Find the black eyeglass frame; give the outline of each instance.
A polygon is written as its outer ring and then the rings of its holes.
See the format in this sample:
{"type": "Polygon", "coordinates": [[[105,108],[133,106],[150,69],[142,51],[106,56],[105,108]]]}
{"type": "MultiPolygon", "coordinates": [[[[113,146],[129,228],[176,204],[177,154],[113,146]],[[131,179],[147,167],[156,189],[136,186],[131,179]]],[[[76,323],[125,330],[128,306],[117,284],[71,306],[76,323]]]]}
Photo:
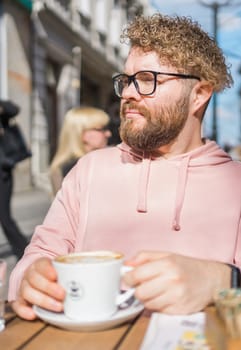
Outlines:
{"type": "Polygon", "coordinates": [[[116,85],[118,77],[127,77],[128,81],[128,87],[133,82],[135,87],[137,91],[140,95],[147,96],[151,95],[156,91],[157,83],[157,76],[160,75],[177,77],[183,79],[195,79],[200,81],[202,79],[199,77],[194,75],[181,73],[160,72],[156,71],[148,70],[141,70],[132,75],[128,75],[124,73],[120,73],[113,76],[112,77],[113,84],[114,86],[114,90],[117,96],[121,98],[122,96],[122,92],[120,95],[119,90],[116,85]],[[139,91],[139,87],[138,83],[135,78],[138,73],[152,73],[154,77],[154,86],[152,92],[148,93],[142,93],[139,91]]]}

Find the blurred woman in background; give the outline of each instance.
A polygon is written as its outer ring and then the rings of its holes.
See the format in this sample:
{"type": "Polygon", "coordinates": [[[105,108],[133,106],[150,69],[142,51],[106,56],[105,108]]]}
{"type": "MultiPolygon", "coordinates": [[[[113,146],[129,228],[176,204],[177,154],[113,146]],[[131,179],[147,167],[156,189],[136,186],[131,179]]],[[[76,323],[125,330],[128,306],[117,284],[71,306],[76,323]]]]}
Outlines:
{"type": "Polygon", "coordinates": [[[50,166],[50,177],[54,195],[60,189],[63,178],[76,163],[80,157],[93,150],[106,147],[111,133],[108,127],[110,119],[107,113],[100,109],[86,106],[87,107],[76,107],[71,109],[66,113],[63,125],[60,134],[57,151],[50,166]]]}

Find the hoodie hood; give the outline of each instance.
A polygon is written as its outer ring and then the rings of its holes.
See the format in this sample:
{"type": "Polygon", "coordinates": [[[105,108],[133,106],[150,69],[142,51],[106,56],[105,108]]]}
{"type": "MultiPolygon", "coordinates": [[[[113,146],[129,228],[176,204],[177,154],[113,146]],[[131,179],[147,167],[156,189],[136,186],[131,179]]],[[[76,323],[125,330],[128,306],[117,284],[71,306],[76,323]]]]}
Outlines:
{"type": "MultiPolygon", "coordinates": [[[[205,144],[189,152],[171,157],[164,160],[168,162],[173,162],[178,168],[178,176],[174,209],[172,225],[172,230],[178,231],[181,229],[180,222],[181,213],[185,195],[186,185],[187,185],[189,169],[193,167],[211,166],[226,163],[232,161],[231,157],[218,146],[216,142],[208,140],[205,140],[205,144]]],[[[125,163],[133,163],[142,162],[139,178],[138,193],[137,212],[148,212],[148,199],[147,197],[150,171],[152,162],[164,157],[152,157],[150,153],[144,152],[137,152],[133,150],[127,145],[122,143],[117,146],[122,152],[122,161],[125,163]]]]}

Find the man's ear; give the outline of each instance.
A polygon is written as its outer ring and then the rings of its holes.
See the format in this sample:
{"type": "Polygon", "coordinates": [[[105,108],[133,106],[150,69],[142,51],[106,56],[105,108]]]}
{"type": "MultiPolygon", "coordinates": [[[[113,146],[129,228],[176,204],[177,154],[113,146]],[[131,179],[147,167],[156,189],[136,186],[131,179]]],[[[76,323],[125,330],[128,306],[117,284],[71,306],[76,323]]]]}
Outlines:
{"type": "Polygon", "coordinates": [[[200,116],[202,117],[208,104],[208,103],[212,96],[213,92],[213,88],[209,83],[204,81],[200,81],[194,86],[191,93],[191,97],[190,101],[191,103],[190,108],[193,115],[200,116]]]}

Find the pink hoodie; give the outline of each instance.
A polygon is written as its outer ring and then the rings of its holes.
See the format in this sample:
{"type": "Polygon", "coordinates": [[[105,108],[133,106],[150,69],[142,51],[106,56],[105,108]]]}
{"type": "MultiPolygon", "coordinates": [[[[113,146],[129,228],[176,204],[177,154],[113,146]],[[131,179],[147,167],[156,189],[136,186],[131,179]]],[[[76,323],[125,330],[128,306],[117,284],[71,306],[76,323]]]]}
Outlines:
{"type": "Polygon", "coordinates": [[[205,145],[190,152],[167,159],[161,157],[154,159],[134,153],[123,143],[116,147],[98,150],[85,155],[66,177],[42,225],[38,226],[22,260],[17,264],[11,275],[9,290],[9,300],[14,300],[24,271],[33,261],[42,256],[50,257],[75,251],[105,249],[121,251],[129,258],[141,250],[150,250],[169,251],[204,259],[234,263],[241,267],[241,162],[234,162],[214,141],[207,141],[205,145]]]}

